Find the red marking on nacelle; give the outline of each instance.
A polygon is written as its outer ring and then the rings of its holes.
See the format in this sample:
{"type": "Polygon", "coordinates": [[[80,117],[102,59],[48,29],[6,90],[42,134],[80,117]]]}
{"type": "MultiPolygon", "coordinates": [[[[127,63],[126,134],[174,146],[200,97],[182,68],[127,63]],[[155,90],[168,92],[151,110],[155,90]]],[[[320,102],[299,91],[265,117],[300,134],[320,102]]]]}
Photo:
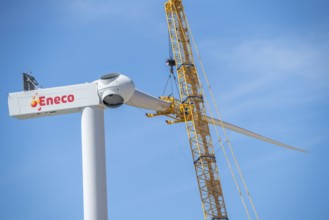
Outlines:
{"type": "Polygon", "coordinates": [[[40,96],[39,98],[33,97],[31,103],[31,107],[35,108],[36,107],[38,106],[37,110],[40,111],[41,111],[41,106],[54,105],[69,103],[74,102],[75,98],[73,94],[69,94],[69,95],[58,96],[52,97],[40,96]]]}
{"type": "Polygon", "coordinates": [[[65,103],[75,102],[74,101],[75,98],[73,94],[68,94],[70,95],[67,95],[51,97],[40,96],[39,98],[40,102],[40,106],[52,105],[56,104],[54,105],[65,103]]]}

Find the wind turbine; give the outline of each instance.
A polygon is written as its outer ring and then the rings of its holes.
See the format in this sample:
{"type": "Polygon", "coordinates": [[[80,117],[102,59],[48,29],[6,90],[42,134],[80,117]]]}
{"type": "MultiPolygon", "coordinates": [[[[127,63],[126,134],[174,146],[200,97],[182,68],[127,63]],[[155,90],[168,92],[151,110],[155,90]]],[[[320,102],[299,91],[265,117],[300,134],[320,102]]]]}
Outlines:
{"type": "MultiPolygon", "coordinates": [[[[104,122],[104,109],[111,108],[117,108],[124,104],[137,107],[151,110],[157,112],[165,112],[174,107],[173,103],[156,98],[141,91],[135,88],[133,81],[126,76],[118,73],[111,73],[103,76],[94,82],[67,86],[42,89],[36,89],[36,80],[31,76],[24,75],[24,92],[9,93],[8,97],[9,115],[18,119],[27,119],[65,114],[81,112],[82,155],[84,216],[84,220],[108,220],[107,205],[106,172],[105,147],[104,122]],[[26,84],[29,89],[26,89],[26,84]]],[[[230,130],[284,147],[296,150],[304,151],[273,140],[239,127],[207,116],[204,120],[215,125],[221,125],[230,130]]]]}
{"type": "Polygon", "coordinates": [[[116,73],[112,73],[103,76],[94,82],[67,86],[42,89],[37,89],[37,83],[34,77],[24,74],[24,91],[8,94],[9,115],[18,119],[27,119],[73,113],[81,112],[82,159],[83,181],[84,220],[103,220],[107,219],[107,201],[106,178],[105,144],[104,125],[104,109],[109,108],[116,108],[125,103],[136,106],[156,111],[165,110],[170,104],[151,96],[136,89],[132,80],[124,75],[116,73]]]}

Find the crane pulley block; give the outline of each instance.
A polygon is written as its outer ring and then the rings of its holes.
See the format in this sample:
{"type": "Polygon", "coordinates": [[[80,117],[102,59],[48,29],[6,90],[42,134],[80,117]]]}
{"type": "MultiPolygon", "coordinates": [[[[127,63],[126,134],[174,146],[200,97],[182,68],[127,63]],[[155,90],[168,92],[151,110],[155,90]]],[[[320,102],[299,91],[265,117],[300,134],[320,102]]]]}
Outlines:
{"type": "Polygon", "coordinates": [[[171,67],[176,66],[176,63],[174,59],[167,59],[166,62],[167,65],[171,67]]]}

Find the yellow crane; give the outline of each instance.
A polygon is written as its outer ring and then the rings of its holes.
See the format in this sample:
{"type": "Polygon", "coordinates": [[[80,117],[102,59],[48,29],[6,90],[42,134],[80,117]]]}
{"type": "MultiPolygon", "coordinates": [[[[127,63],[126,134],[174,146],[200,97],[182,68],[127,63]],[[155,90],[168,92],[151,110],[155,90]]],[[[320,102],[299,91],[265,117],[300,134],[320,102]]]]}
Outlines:
{"type": "Polygon", "coordinates": [[[205,219],[220,220],[227,220],[228,218],[221,185],[213,146],[208,123],[205,119],[206,113],[203,97],[203,94],[193,56],[188,30],[188,25],[181,0],[170,0],[165,3],[165,8],[170,39],[174,59],[176,67],[180,96],[180,100],[183,105],[181,106],[183,114],[179,114],[178,121],[185,121],[195,169],[205,219]]]}
{"type": "Polygon", "coordinates": [[[180,100],[175,100],[171,97],[161,97],[162,99],[173,103],[171,108],[165,112],[159,112],[156,114],[148,114],[149,118],[156,115],[165,115],[175,119],[172,121],[166,121],[170,124],[181,122],[185,122],[192,154],[198,184],[200,192],[205,219],[218,220],[227,220],[228,218],[217,167],[214,149],[211,138],[208,122],[205,118],[206,114],[204,103],[202,90],[195,65],[189,38],[188,27],[181,0],[169,0],[165,5],[168,27],[173,55],[173,60],[169,60],[170,64],[176,66],[178,84],[179,86],[180,100]]]}
{"type": "MultiPolygon", "coordinates": [[[[192,52],[190,31],[183,7],[182,0],[168,0],[165,4],[165,9],[172,53],[173,57],[167,60],[167,64],[171,67],[170,73],[174,74],[173,68],[176,67],[177,78],[177,82],[179,89],[179,100],[169,96],[163,96],[159,98],[165,101],[171,103],[170,107],[163,111],[159,111],[153,114],[146,114],[150,117],[163,115],[174,119],[165,121],[170,124],[185,122],[189,142],[202,204],[204,220],[228,220],[228,216],[225,203],[215,155],[214,147],[210,133],[210,129],[208,123],[221,126],[239,133],[287,148],[304,152],[306,151],[276,141],[239,127],[207,116],[205,105],[205,99],[192,52]]],[[[230,149],[236,165],[257,220],[258,216],[245,183],[238,165],[235,159],[232,149],[230,149]]],[[[235,179],[240,196],[249,219],[251,219],[239,187],[235,179]]],[[[235,177],[229,164],[233,178],[235,177]]],[[[226,154],[224,149],[226,160],[228,160],[226,154]]]]}

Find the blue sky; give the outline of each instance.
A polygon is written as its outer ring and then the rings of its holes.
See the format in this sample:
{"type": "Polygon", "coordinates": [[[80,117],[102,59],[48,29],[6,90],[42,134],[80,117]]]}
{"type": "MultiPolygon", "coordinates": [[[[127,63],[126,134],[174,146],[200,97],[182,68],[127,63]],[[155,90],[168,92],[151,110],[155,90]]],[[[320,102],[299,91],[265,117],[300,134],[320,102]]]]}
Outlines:
{"type": "MultiPolygon", "coordinates": [[[[329,0],[252,1],[223,0],[219,1],[184,1],[185,10],[224,120],[291,145],[311,151],[307,154],[287,150],[230,132],[228,133],[259,215],[261,219],[326,219],[329,194],[328,130],[329,90],[329,0]]],[[[7,101],[8,92],[22,91],[21,73],[30,70],[44,88],[90,82],[109,72],[120,72],[132,78],[138,88],[156,96],[162,95],[169,72],[164,60],[168,57],[168,37],[163,1],[102,0],[12,1],[2,0],[0,4],[0,60],[3,84],[0,88],[1,109],[0,186],[0,219],[12,220],[25,219],[37,220],[50,219],[83,219],[80,119],[80,114],[75,114],[29,120],[17,120],[8,116],[7,101]]],[[[203,219],[201,205],[184,125],[167,126],[164,118],[145,118],[145,110],[124,106],[118,109],[105,111],[107,155],[108,205],[109,219],[203,219]]],[[[217,150],[217,160],[230,220],[247,219],[221,151],[217,150]]]]}

